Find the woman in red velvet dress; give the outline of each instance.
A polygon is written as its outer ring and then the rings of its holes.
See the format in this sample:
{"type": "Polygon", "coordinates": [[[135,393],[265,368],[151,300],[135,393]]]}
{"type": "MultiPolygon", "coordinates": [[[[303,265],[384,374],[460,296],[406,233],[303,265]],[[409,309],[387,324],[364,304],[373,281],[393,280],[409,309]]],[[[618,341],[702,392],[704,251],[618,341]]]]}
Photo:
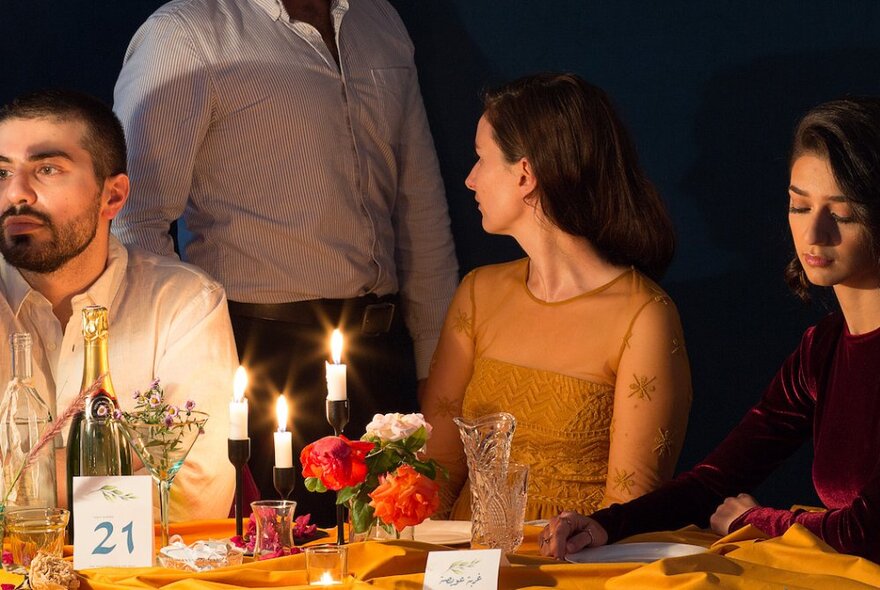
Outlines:
{"type": "Polygon", "coordinates": [[[798,348],[788,357],[760,400],[706,460],[651,493],[630,502],[613,505],[587,516],[567,511],[552,519],[540,536],[542,553],[559,558],[588,546],[599,546],[642,531],[674,529],[693,523],[724,534],[751,523],[770,536],[780,535],[797,522],[839,551],[880,561],[880,261],[880,98],[831,101],[812,109],[799,124],[795,135],[791,163],[789,219],[796,255],[786,272],[794,291],[806,299],[808,284],[832,287],[840,308],[806,331],[798,348]],[[811,436],[814,444],[813,483],[827,511],[811,512],[762,507],[748,493],[811,436]]]}

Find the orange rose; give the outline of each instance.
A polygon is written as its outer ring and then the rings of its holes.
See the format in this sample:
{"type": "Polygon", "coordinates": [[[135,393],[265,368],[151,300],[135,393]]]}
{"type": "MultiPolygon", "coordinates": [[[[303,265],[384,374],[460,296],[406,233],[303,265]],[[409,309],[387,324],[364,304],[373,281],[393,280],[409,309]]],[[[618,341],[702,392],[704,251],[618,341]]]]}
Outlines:
{"type": "Polygon", "coordinates": [[[352,441],[341,435],[324,437],[306,446],[301,453],[300,460],[303,467],[302,474],[304,478],[314,477],[319,479],[326,488],[335,491],[362,483],[366,479],[367,471],[365,457],[376,445],[371,442],[352,441]]]}
{"type": "Polygon", "coordinates": [[[371,499],[370,506],[374,508],[374,514],[384,522],[393,525],[397,531],[401,531],[404,527],[419,524],[434,513],[439,505],[439,486],[435,481],[417,472],[411,465],[403,464],[393,473],[380,477],[380,482],[376,489],[369,495],[371,499]]]}

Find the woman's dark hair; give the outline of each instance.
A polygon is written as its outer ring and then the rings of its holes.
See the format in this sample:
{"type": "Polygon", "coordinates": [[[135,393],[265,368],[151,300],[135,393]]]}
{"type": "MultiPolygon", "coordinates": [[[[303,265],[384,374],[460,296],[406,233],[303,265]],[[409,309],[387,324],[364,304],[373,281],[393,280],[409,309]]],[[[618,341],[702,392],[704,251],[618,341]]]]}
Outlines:
{"type": "MultiPolygon", "coordinates": [[[[799,123],[795,131],[790,164],[802,155],[810,154],[827,159],[837,184],[850,204],[854,219],[867,229],[870,248],[874,259],[880,261],[880,249],[877,244],[880,233],[880,98],[861,97],[836,100],[819,105],[808,112],[799,123]]],[[[809,290],[810,284],[796,253],[784,271],[786,281],[795,294],[806,302],[810,300],[809,290]]]]}
{"type": "Polygon", "coordinates": [[[605,93],[574,74],[545,73],[521,78],[484,95],[484,115],[494,130],[494,138],[509,164],[526,157],[533,169],[537,180],[537,197],[543,212],[552,223],[567,233],[588,239],[602,257],[612,264],[634,266],[652,278],[659,279],[668,267],[675,249],[674,232],[670,218],[657,192],[641,170],[633,143],[605,93]]]}

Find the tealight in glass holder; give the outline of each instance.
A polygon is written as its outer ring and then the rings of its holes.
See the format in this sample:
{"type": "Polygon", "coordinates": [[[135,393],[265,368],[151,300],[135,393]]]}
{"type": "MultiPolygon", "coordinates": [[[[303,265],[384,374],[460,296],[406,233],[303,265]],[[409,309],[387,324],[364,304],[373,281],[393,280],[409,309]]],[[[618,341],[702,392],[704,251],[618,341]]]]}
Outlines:
{"type": "Polygon", "coordinates": [[[318,545],[305,548],[307,580],[310,586],[335,586],[345,584],[348,575],[347,566],[347,545],[318,545]]]}

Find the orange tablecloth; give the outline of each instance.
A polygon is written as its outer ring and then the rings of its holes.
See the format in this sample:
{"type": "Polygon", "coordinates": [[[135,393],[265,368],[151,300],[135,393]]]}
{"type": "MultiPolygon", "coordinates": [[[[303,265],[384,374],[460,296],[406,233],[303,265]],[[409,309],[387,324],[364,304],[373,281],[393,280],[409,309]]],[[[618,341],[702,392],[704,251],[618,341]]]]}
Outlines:
{"type": "MultiPolygon", "coordinates": [[[[709,553],[661,560],[650,564],[573,564],[556,562],[539,556],[536,543],[538,528],[527,526],[525,543],[517,554],[510,556],[511,565],[501,568],[499,588],[620,589],[645,588],[676,589],[716,588],[755,589],[775,588],[798,589],[864,589],[880,587],[880,566],[864,559],[838,554],[797,524],[781,537],[766,540],[756,529],[749,527],[722,538],[693,527],[673,532],[645,534],[630,538],[626,542],[643,541],[685,542],[710,547],[709,553]]],[[[295,555],[201,574],[188,574],[160,568],[86,570],[81,572],[83,589],[139,588],[188,589],[271,588],[305,589],[304,555],[295,555]]],[[[427,552],[448,548],[410,541],[355,543],[349,548],[349,568],[353,578],[349,587],[353,589],[374,588],[401,590],[421,590],[427,552]]],[[[172,533],[178,532],[189,542],[199,539],[228,537],[235,529],[231,520],[193,522],[172,526],[172,533]]],[[[18,578],[4,574],[3,582],[15,582],[18,578]]],[[[333,541],[332,536],[316,542],[333,541]]]]}

